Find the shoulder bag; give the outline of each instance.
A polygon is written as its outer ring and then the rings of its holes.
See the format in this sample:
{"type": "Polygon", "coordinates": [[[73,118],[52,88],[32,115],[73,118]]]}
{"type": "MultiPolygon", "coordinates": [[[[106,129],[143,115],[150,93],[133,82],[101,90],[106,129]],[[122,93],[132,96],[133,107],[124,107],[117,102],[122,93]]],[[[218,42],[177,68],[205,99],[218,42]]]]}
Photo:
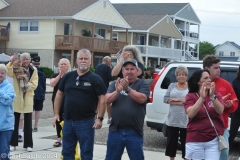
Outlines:
{"type": "MultiPolygon", "coordinates": [[[[218,141],[219,149],[220,151],[228,148],[228,145],[225,139],[222,135],[219,135],[212,120],[211,119],[205,105],[203,103],[203,105],[205,109],[211,124],[215,131],[217,136],[218,136],[218,141]]],[[[196,94],[198,97],[200,96],[196,93],[196,94]]]]}

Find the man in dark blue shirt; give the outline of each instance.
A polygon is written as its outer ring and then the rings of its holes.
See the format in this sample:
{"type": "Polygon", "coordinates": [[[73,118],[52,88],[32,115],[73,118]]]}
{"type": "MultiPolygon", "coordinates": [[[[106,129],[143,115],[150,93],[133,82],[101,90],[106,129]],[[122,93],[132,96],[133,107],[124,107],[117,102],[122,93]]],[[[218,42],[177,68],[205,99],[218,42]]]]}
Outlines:
{"type": "MultiPolygon", "coordinates": [[[[106,88],[108,88],[109,84],[109,83],[112,79],[111,70],[110,65],[111,67],[111,58],[109,56],[105,56],[103,59],[102,64],[97,65],[95,69],[95,73],[99,75],[103,80],[105,84],[106,88]]],[[[107,104],[108,119],[107,123],[110,124],[111,122],[111,117],[110,110],[111,104],[107,104]]]]}
{"type": "Polygon", "coordinates": [[[78,68],[74,71],[66,73],[62,78],[55,98],[54,105],[54,118],[53,122],[55,127],[55,123],[58,119],[59,122],[59,112],[61,105],[63,97],[64,95],[64,125],[62,130],[63,136],[62,142],[63,145],[62,150],[62,154],[65,160],[70,160],[75,159],[75,148],[78,141],[80,143],[81,159],[93,159],[93,153],[94,139],[95,129],[100,129],[102,126],[102,122],[105,111],[106,105],[105,100],[106,88],[103,81],[100,76],[91,72],[90,70],[91,58],[91,52],[86,49],[80,49],[77,54],[77,62],[78,68]],[[96,111],[98,104],[99,101],[98,114],[96,121],[95,119],[96,111]]]}

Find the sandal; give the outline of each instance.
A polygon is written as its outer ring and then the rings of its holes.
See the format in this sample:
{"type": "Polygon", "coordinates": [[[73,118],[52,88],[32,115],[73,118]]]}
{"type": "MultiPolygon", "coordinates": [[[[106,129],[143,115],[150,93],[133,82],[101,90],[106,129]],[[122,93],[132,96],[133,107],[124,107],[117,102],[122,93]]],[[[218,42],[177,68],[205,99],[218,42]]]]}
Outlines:
{"type": "Polygon", "coordinates": [[[61,146],[61,142],[56,141],[53,145],[55,147],[60,147],[61,146]]]}

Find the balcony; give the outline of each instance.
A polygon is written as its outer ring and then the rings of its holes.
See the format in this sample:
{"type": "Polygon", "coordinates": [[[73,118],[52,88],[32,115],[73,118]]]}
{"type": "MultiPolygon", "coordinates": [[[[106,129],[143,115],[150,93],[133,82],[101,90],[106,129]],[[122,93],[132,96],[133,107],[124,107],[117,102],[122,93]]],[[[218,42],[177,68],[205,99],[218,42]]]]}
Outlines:
{"type": "Polygon", "coordinates": [[[83,48],[89,49],[91,51],[97,52],[112,53],[116,53],[126,45],[128,44],[127,42],[123,42],[112,40],[103,39],[99,38],[91,37],[78,36],[66,35],[56,35],[55,38],[55,49],[58,50],[70,50],[74,49],[75,50],[79,50],[83,48]],[[73,41],[74,43],[74,44],[72,43],[73,41]],[[74,42],[73,40],[74,38],[74,42]]]}
{"type": "Polygon", "coordinates": [[[146,56],[150,57],[161,58],[165,58],[169,59],[178,60],[182,59],[182,51],[179,49],[175,49],[159,47],[152,46],[140,45],[136,45],[140,50],[142,54],[142,56],[146,57],[146,56]],[[148,55],[146,52],[148,49],[148,55]]]}
{"type": "Polygon", "coordinates": [[[10,26],[6,26],[0,25],[0,40],[4,40],[8,41],[9,40],[10,30],[10,26]]]}

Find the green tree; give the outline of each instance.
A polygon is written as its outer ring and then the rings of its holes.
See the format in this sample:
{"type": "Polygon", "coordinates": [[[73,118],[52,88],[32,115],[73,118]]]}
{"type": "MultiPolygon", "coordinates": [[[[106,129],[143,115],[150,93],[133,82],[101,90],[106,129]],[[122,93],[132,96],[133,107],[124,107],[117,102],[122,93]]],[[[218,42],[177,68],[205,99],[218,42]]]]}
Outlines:
{"type": "MultiPolygon", "coordinates": [[[[199,60],[202,60],[204,56],[208,55],[209,54],[215,54],[215,49],[214,45],[206,41],[202,41],[204,42],[200,42],[199,45],[199,60]]],[[[195,47],[195,50],[197,50],[197,44],[195,47]]]]}

